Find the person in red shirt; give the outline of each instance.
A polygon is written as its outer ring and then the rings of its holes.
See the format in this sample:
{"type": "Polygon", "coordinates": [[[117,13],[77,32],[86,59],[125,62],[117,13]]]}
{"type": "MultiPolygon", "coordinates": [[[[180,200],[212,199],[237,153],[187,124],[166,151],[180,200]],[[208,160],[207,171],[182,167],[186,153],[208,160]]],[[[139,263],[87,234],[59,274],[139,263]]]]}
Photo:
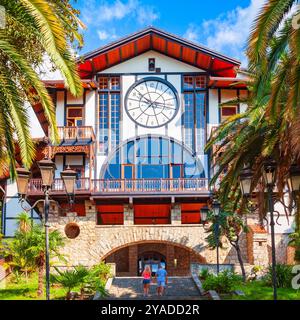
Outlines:
{"type": "Polygon", "coordinates": [[[151,270],[149,265],[146,265],[144,270],[142,274],[143,279],[144,295],[146,298],[149,294],[149,290],[151,281],[151,270]]]}

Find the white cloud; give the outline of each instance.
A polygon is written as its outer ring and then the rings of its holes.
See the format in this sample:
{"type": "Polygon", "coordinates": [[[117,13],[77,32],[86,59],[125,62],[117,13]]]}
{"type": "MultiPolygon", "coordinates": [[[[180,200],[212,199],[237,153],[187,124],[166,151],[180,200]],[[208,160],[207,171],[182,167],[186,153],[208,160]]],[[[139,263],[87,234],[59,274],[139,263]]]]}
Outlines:
{"type": "Polygon", "coordinates": [[[117,20],[121,20],[127,17],[131,17],[136,19],[139,24],[143,25],[147,24],[148,25],[159,18],[159,14],[154,7],[146,5],[141,4],[140,0],[129,0],[125,1],[117,0],[108,2],[108,0],[99,6],[95,0],[86,0],[83,8],[81,13],[83,21],[88,25],[98,26],[110,22],[117,20]]]}
{"type": "Polygon", "coordinates": [[[192,41],[201,41],[209,48],[231,56],[231,57],[235,57],[241,60],[243,66],[247,65],[246,57],[244,54],[245,47],[251,28],[253,22],[257,14],[265,1],[266,0],[252,0],[248,7],[244,8],[238,7],[235,9],[219,16],[215,19],[207,20],[200,25],[190,24],[186,32],[185,36],[192,41]]]}
{"type": "Polygon", "coordinates": [[[99,18],[104,21],[110,21],[114,19],[118,20],[122,19],[129,14],[133,12],[136,8],[138,4],[138,0],[130,0],[126,3],[119,0],[117,0],[112,4],[106,4],[99,7],[99,18]]]}
{"type": "Polygon", "coordinates": [[[194,24],[190,24],[184,35],[184,39],[185,38],[191,41],[198,41],[199,37],[199,27],[198,27],[194,24]]]}
{"type": "Polygon", "coordinates": [[[153,7],[147,6],[143,6],[145,7],[138,8],[137,11],[137,20],[139,24],[143,25],[148,24],[146,25],[151,25],[153,22],[159,18],[159,14],[153,7]]]}
{"type": "Polygon", "coordinates": [[[101,41],[108,40],[113,40],[117,38],[118,36],[116,34],[115,29],[112,29],[111,32],[109,32],[103,29],[99,30],[97,30],[97,32],[98,36],[101,41]]]}

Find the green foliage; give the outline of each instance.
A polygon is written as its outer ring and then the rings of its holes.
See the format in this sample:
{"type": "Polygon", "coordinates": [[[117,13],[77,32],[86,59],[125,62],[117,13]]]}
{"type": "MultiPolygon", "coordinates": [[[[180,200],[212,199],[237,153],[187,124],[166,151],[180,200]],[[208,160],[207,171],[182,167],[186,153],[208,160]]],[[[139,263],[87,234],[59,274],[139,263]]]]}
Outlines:
{"type": "Polygon", "coordinates": [[[208,279],[207,278],[210,274],[210,272],[208,268],[203,268],[199,273],[199,278],[202,280],[208,279]]]}
{"type": "Polygon", "coordinates": [[[82,266],[78,266],[80,267],[76,267],[72,270],[68,270],[62,271],[55,267],[57,274],[51,274],[50,278],[50,282],[54,284],[55,283],[60,284],[63,288],[67,289],[66,298],[68,301],[70,298],[70,292],[75,288],[80,286],[80,287],[84,285],[89,274],[89,273],[88,269],[82,266]]]}
{"type": "Polygon", "coordinates": [[[70,300],[70,294],[73,289],[79,288],[81,297],[83,300],[83,294],[86,292],[93,293],[97,291],[103,296],[107,295],[105,288],[106,281],[110,275],[110,267],[102,262],[101,264],[88,268],[84,266],[78,266],[68,270],[62,271],[55,267],[57,274],[51,274],[51,282],[59,284],[67,290],[66,298],[70,300]]]}
{"type": "Polygon", "coordinates": [[[237,286],[241,284],[242,280],[242,278],[238,275],[231,271],[227,270],[226,270],[222,272],[221,271],[218,275],[210,274],[209,274],[202,284],[203,285],[203,289],[207,291],[210,290],[214,290],[219,293],[230,293],[235,290],[237,286]]]}
{"type": "MultiPolygon", "coordinates": [[[[291,288],[292,284],[292,280],[294,276],[292,272],[292,266],[283,264],[278,264],[277,263],[276,268],[277,288],[291,288]]],[[[268,271],[264,278],[265,283],[268,285],[272,286],[272,266],[269,266],[268,271]]]]}
{"type": "MultiPolygon", "coordinates": [[[[4,239],[0,248],[0,252],[6,259],[6,266],[10,268],[19,280],[19,275],[25,274],[26,279],[29,273],[31,273],[37,269],[44,266],[45,262],[45,232],[43,226],[30,221],[29,217],[27,213],[21,213],[18,217],[18,228],[15,232],[14,237],[10,239],[4,239]]],[[[63,259],[58,250],[64,245],[64,239],[58,230],[54,230],[49,233],[49,241],[50,257],[53,256],[63,259]]]]}
{"type": "Polygon", "coordinates": [[[224,235],[232,245],[232,243],[237,243],[241,232],[247,232],[247,227],[242,217],[234,213],[230,212],[221,211],[218,217],[215,216],[211,210],[207,217],[207,221],[211,223],[207,231],[208,235],[206,239],[210,248],[215,249],[218,243],[221,248],[223,244],[221,240],[224,235]]]}
{"type": "Polygon", "coordinates": [[[16,148],[15,141],[19,145],[22,162],[29,169],[35,156],[35,143],[30,139],[28,106],[24,105],[26,101],[32,106],[40,102],[51,129],[51,141],[57,141],[58,137],[56,124],[55,113],[53,102],[45,87],[39,78],[40,74],[39,70],[44,59],[48,57],[54,69],[58,69],[63,75],[66,85],[74,96],[79,96],[82,92],[81,82],[77,71],[74,57],[71,53],[70,46],[76,43],[82,46],[82,38],[77,31],[82,24],[78,18],[79,12],[72,7],[69,0],[42,0],[38,1],[32,0],[21,1],[17,0],[2,0],[0,4],[4,7],[6,18],[6,27],[0,30],[0,142],[3,147],[0,150],[0,174],[6,173],[9,168],[14,179],[16,166],[15,155],[16,148]]]}
{"type": "Polygon", "coordinates": [[[289,235],[290,240],[288,244],[294,247],[295,247],[295,261],[300,261],[300,230],[289,235]]]}
{"type": "MultiPolygon", "coordinates": [[[[300,152],[299,136],[300,130],[299,91],[300,79],[299,64],[300,48],[299,44],[300,30],[292,27],[292,20],[299,12],[299,8],[293,12],[291,7],[299,1],[293,0],[267,0],[255,19],[248,43],[247,53],[249,62],[248,83],[249,94],[246,101],[239,100],[241,104],[246,102],[248,109],[240,115],[229,118],[213,134],[208,143],[207,150],[211,149],[213,145],[218,145],[222,150],[222,154],[218,157],[215,174],[211,181],[212,185],[220,178],[220,200],[224,206],[229,205],[233,206],[234,210],[239,207],[246,213],[245,202],[242,198],[239,176],[244,167],[250,167],[253,171],[253,176],[251,190],[257,190],[259,210],[261,220],[265,217],[267,210],[265,187],[261,172],[264,161],[270,157],[276,161],[277,169],[277,177],[276,186],[278,190],[277,197],[282,200],[291,165],[298,163],[300,152]]],[[[220,149],[216,147],[215,156],[219,155],[220,149]]],[[[298,209],[296,221],[300,222],[298,209]]]]}

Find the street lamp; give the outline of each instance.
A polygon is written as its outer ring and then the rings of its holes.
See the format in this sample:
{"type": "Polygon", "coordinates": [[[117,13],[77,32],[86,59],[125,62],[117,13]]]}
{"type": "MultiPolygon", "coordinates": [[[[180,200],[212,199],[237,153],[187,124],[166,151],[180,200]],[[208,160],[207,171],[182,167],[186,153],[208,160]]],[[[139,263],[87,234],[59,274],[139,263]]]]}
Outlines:
{"type": "MultiPolygon", "coordinates": [[[[41,201],[43,201],[44,205],[44,212],[45,218],[44,222],[45,230],[45,245],[46,279],[46,299],[50,301],[50,269],[49,246],[49,225],[48,221],[49,213],[50,202],[49,197],[49,190],[50,190],[54,180],[55,171],[56,167],[55,163],[49,159],[44,159],[38,162],[38,166],[41,173],[43,189],[45,197],[44,200],[38,200],[32,207],[28,208],[23,208],[22,204],[25,200],[25,197],[27,193],[29,183],[30,173],[29,171],[23,168],[17,168],[17,184],[19,196],[21,197],[21,205],[23,209],[27,211],[31,210],[41,201]]],[[[65,188],[68,195],[74,195],[75,191],[75,186],[76,172],[68,168],[60,174],[64,182],[65,188]]]]}
{"type": "Polygon", "coordinates": [[[274,300],[277,300],[277,286],[276,263],[276,254],[275,233],[274,210],[274,204],[272,196],[273,192],[273,190],[276,180],[276,162],[271,159],[269,159],[264,163],[262,172],[264,181],[266,186],[267,186],[268,200],[268,207],[270,214],[271,239],[272,259],[272,276],[273,290],[273,294],[274,300]]]}
{"type": "Polygon", "coordinates": [[[17,186],[18,192],[20,197],[23,198],[26,196],[28,188],[30,176],[30,171],[24,168],[18,168],[16,169],[17,173],[17,186]]]}
{"type": "Polygon", "coordinates": [[[215,230],[216,249],[217,251],[217,273],[218,275],[220,270],[219,255],[219,219],[220,215],[221,205],[216,198],[214,199],[213,200],[212,207],[213,213],[216,219],[215,230]]]}
{"type": "Polygon", "coordinates": [[[44,159],[38,162],[38,164],[41,174],[43,187],[44,186],[47,189],[51,187],[54,179],[54,175],[56,167],[55,163],[49,159],[44,159]]]}
{"type": "Polygon", "coordinates": [[[206,206],[202,207],[200,210],[201,221],[204,225],[207,220],[208,212],[209,212],[209,208],[206,206]]]}
{"type": "Polygon", "coordinates": [[[289,180],[292,192],[298,192],[300,188],[300,170],[299,166],[295,165],[292,165],[290,171],[290,176],[289,180]]]}
{"type": "Polygon", "coordinates": [[[77,174],[76,171],[72,170],[71,169],[69,165],[67,168],[67,169],[61,172],[61,179],[63,180],[66,192],[70,199],[71,207],[73,204],[73,199],[75,192],[75,182],[77,178],[77,174]]]}
{"type": "Polygon", "coordinates": [[[250,196],[252,179],[253,176],[252,171],[249,167],[245,167],[240,175],[240,184],[242,195],[247,198],[250,196]]]}

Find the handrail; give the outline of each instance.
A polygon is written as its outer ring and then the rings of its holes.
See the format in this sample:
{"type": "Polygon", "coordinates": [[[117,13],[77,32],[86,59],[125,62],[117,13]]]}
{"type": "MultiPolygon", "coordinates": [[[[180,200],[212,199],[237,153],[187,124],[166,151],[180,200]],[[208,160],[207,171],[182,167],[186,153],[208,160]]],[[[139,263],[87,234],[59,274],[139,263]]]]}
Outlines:
{"type": "MultiPolygon", "coordinates": [[[[75,186],[76,192],[112,193],[124,192],[129,193],[159,192],[175,192],[208,191],[208,178],[181,178],[173,179],[175,178],[159,179],[110,179],[112,180],[105,179],[91,180],[88,178],[81,178],[76,181],[75,186]]],[[[42,179],[31,179],[29,184],[28,191],[30,193],[37,193],[42,191],[42,179]]],[[[64,185],[62,179],[55,179],[50,192],[64,192],[64,185]]]]}
{"type": "Polygon", "coordinates": [[[72,126],[58,126],[57,129],[58,129],[58,133],[60,140],[73,140],[78,139],[76,140],[90,139],[95,142],[95,134],[92,126],[78,126],[80,127],[72,126]]]}

